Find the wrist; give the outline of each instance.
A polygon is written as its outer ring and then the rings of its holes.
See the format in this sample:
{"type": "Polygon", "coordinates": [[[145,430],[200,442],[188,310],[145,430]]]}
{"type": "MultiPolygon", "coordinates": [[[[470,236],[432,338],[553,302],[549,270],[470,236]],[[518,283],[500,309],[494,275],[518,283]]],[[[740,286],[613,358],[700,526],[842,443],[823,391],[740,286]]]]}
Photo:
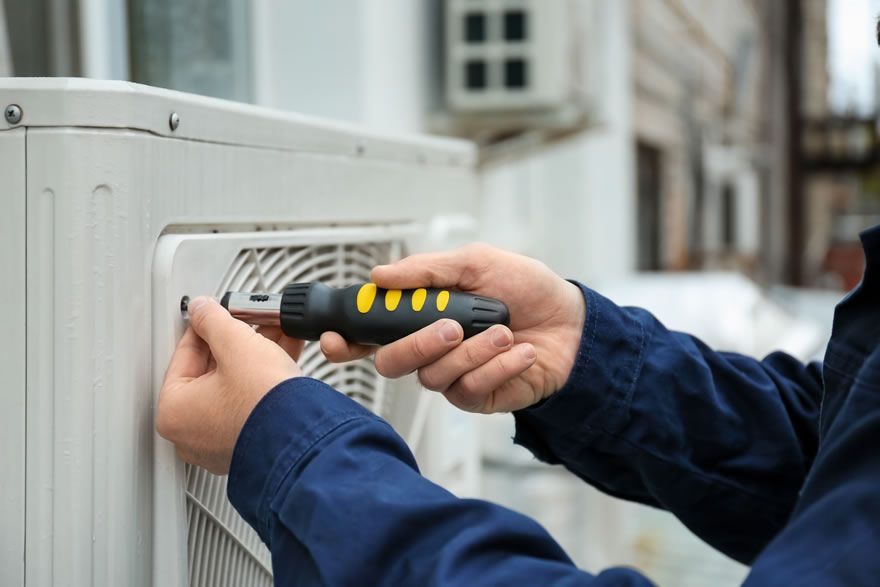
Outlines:
{"type": "Polygon", "coordinates": [[[566,326],[563,330],[563,359],[560,374],[560,387],[566,383],[570,377],[571,372],[575,364],[582,339],[586,321],[587,307],[586,299],[579,285],[569,281],[565,282],[568,301],[567,317],[566,326]]]}
{"type": "Polygon", "coordinates": [[[264,541],[268,539],[268,522],[270,502],[283,477],[289,474],[291,469],[315,450],[316,443],[342,424],[357,418],[372,418],[372,414],[345,395],[314,379],[303,377],[295,377],[284,381],[262,396],[248,417],[235,444],[229,469],[227,492],[229,499],[245,520],[259,532],[264,541]]]}
{"type": "Polygon", "coordinates": [[[553,337],[551,355],[550,359],[551,363],[543,397],[545,399],[563,387],[568,381],[575,365],[582,340],[587,311],[586,300],[580,286],[572,282],[564,281],[562,300],[558,313],[557,327],[553,329],[553,337]]]}

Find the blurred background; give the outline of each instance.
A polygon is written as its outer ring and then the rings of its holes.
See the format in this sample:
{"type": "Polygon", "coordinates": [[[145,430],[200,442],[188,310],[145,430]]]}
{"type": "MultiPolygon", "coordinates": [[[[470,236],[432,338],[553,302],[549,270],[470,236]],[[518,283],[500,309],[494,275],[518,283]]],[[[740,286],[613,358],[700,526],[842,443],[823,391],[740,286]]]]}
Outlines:
{"type": "MultiPolygon", "coordinates": [[[[480,146],[481,226],[486,241],[540,258],[564,275],[588,282],[621,303],[647,306],[673,327],[694,332],[716,347],[759,355],[780,347],[806,360],[823,354],[835,301],[860,280],[863,262],[858,231],[880,222],[880,168],[877,115],[880,80],[874,30],[879,0],[5,0],[0,3],[0,74],[20,76],[76,76],[126,80],[362,124],[394,133],[433,133],[470,139],[480,146]]],[[[485,418],[482,431],[483,496],[539,518],[582,567],[595,570],[610,564],[637,565],[662,585],[737,585],[746,569],[709,550],[665,514],[604,497],[557,468],[545,467],[511,444],[511,417],[485,418]]]]}

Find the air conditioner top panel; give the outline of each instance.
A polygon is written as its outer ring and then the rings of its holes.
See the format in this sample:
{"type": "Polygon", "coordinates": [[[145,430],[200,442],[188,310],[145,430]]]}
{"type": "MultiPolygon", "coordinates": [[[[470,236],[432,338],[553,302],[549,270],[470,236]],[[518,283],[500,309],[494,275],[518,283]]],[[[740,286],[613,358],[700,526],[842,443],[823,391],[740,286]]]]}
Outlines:
{"type": "Polygon", "coordinates": [[[130,129],[145,131],[159,136],[216,143],[306,152],[361,156],[365,158],[434,165],[471,167],[477,159],[472,144],[459,140],[379,132],[353,124],[331,121],[229,101],[120,81],[110,81],[75,78],[1,78],[0,83],[0,107],[15,104],[22,109],[21,121],[14,125],[0,120],[0,131],[20,126],[33,127],[76,127],[130,129]],[[178,114],[179,126],[172,130],[170,120],[172,113],[178,114]]]}

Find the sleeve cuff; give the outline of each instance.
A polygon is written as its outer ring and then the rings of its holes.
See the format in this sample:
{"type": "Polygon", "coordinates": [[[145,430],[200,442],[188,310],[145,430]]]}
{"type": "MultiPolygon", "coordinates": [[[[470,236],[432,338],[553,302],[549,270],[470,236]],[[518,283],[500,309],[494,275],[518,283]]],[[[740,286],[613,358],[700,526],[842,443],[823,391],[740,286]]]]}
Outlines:
{"type": "Polygon", "coordinates": [[[261,399],[248,418],[235,445],[227,485],[227,496],[236,509],[267,543],[269,532],[269,505],[278,488],[293,467],[309,455],[319,441],[346,423],[360,418],[376,418],[373,414],[343,394],[315,379],[298,377],[280,383],[261,399]]]}
{"type": "Polygon", "coordinates": [[[641,370],[647,337],[645,325],[608,299],[581,284],[575,283],[581,288],[587,307],[587,316],[574,366],[565,385],[545,400],[528,408],[515,412],[516,431],[514,442],[528,448],[538,459],[554,464],[562,462],[566,454],[574,453],[603,433],[615,433],[622,429],[628,420],[633,391],[641,370]]]}

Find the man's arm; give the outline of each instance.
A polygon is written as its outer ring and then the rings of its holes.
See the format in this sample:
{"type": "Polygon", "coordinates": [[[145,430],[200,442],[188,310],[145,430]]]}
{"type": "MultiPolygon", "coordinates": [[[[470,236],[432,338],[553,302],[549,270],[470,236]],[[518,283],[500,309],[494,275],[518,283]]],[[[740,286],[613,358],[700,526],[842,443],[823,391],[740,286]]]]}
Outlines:
{"type": "Polygon", "coordinates": [[[759,361],[738,354],[714,352],[692,336],[668,330],[646,310],[619,307],[590,289],[582,288],[587,302],[587,319],[574,368],[566,385],[542,403],[515,413],[517,428],[516,442],[529,448],[540,460],[562,464],[588,482],[609,494],[669,510],[699,536],[738,561],[750,563],[787,522],[816,452],[822,376],[818,365],[806,365],[780,352],[759,361]]]}
{"type": "Polygon", "coordinates": [[[771,543],[756,561],[745,585],[752,586],[781,585],[814,585],[823,587],[865,585],[878,585],[880,576],[880,450],[880,347],[857,373],[847,373],[848,381],[855,380],[841,396],[840,408],[822,439],[818,453],[789,524],[771,543]]]}
{"type": "Polygon", "coordinates": [[[534,521],[489,502],[459,499],[419,475],[413,457],[401,438],[382,420],[363,409],[353,401],[314,379],[296,378],[280,384],[261,400],[245,424],[234,451],[228,486],[229,499],[271,548],[276,585],[539,585],[646,586],[651,582],[630,569],[610,569],[596,576],[578,570],[551,537],[534,521]]]}
{"type": "MultiPolygon", "coordinates": [[[[740,355],[713,352],[693,337],[668,331],[646,311],[619,308],[600,295],[566,281],[535,260],[480,244],[445,253],[418,255],[373,270],[373,281],[385,288],[449,287],[505,300],[511,310],[510,332],[499,326],[465,341],[444,342],[433,326],[375,351],[377,368],[389,378],[417,370],[422,383],[465,410],[480,412],[515,412],[519,441],[544,460],[562,464],[607,493],[669,509],[704,539],[738,560],[749,562],[784,525],[816,450],[817,415],[821,394],[819,369],[777,353],[760,362],[740,355]],[[502,345],[495,344],[495,335],[503,335],[502,345]]],[[[370,350],[346,343],[337,335],[325,332],[321,347],[331,360],[347,360],[370,350]]]]}
{"type": "Polygon", "coordinates": [[[577,585],[625,587],[650,585],[648,581],[630,569],[612,569],[594,577],[575,568],[565,554],[537,523],[503,508],[481,501],[459,499],[420,476],[406,444],[387,424],[345,396],[315,380],[303,378],[295,360],[303,344],[285,337],[278,328],[262,328],[257,332],[235,319],[214,300],[198,297],[189,303],[190,326],[176,348],[160,392],[156,413],[157,432],[174,443],[181,458],[218,474],[230,473],[228,490],[231,501],[271,548],[276,585],[388,585],[577,585]]]}

